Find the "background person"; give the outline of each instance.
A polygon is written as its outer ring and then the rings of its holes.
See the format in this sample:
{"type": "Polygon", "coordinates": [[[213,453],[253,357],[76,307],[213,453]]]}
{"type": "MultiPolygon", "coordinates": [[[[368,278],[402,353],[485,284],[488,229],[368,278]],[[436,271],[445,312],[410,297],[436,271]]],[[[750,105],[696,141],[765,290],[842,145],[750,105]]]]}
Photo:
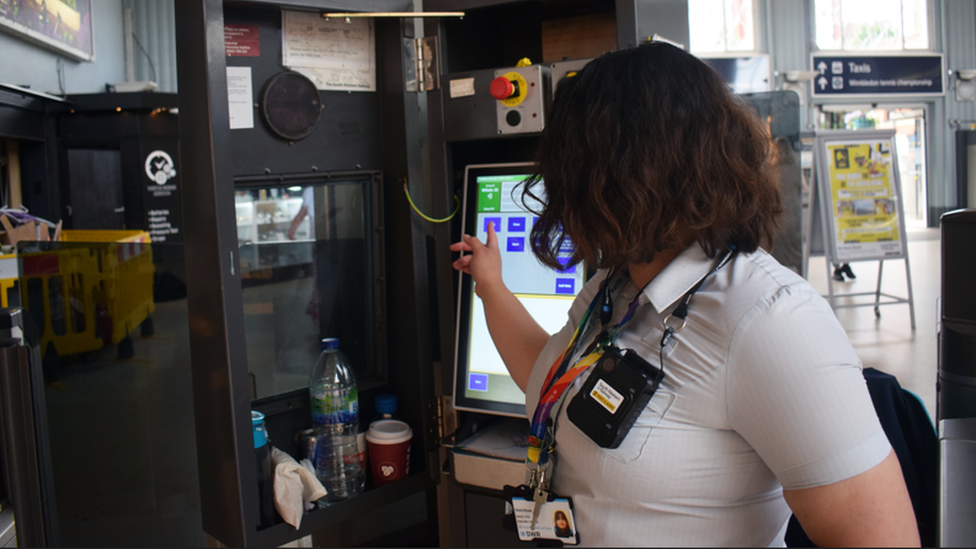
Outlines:
{"type": "MultiPolygon", "coordinates": [[[[451,249],[467,253],[454,262],[455,268],[472,276],[494,341],[514,380],[526,391],[528,417],[533,418],[547,374],[565,351],[573,364],[601,331],[601,323],[580,323],[594,297],[609,294],[613,309],[609,326],[622,321],[631,302],[638,307],[615,344],[664,369],[665,380],[618,449],[601,448],[567,418],[565,404],[552,415],[556,425],[552,493],[573,498],[576,530],[586,545],[635,546],[763,546],[780,543],[792,511],[810,538],[820,546],[919,545],[918,530],[899,464],[878,421],[854,351],[832,311],[817,291],[759,247],[773,240],[781,211],[779,192],[769,169],[769,138],[759,120],[730,91],[715,72],[688,53],[667,44],[653,43],[600,56],[558,87],[549,124],[538,151],[539,173],[527,183],[526,193],[543,184],[547,201],[530,237],[534,254],[553,269],[565,234],[576,245],[570,266],[581,262],[598,269],[573,303],[565,328],[550,338],[503,283],[497,237],[490,227],[485,244],[467,235],[451,249]],[[703,281],[690,304],[684,328],[661,350],[664,320],[698,281],[703,281]],[[738,252],[723,268],[708,273],[733,246],[738,252]],[[578,326],[580,333],[578,346],[569,345],[578,326]]],[[[587,375],[574,380],[564,402],[571,402],[587,375]]]]}
{"type": "Polygon", "coordinates": [[[834,266],[835,267],[832,276],[835,281],[844,282],[845,280],[845,275],[851,280],[855,280],[856,277],[848,263],[839,264],[835,263],[834,266]]]}
{"type": "MultiPolygon", "coordinates": [[[[313,241],[316,239],[315,226],[314,193],[314,187],[308,186],[303,189],[302,196],[302,205],[290,224],[287,235],[290,240],[295,240],[295,235],[304,219],[308,217],[308,234],[306,238],[313,241]]],[[[320,314],[320,302],[315,252],[313,247],[312,254],[312,274],[313,288],[305,312],[318,325],[320,314]]]]}

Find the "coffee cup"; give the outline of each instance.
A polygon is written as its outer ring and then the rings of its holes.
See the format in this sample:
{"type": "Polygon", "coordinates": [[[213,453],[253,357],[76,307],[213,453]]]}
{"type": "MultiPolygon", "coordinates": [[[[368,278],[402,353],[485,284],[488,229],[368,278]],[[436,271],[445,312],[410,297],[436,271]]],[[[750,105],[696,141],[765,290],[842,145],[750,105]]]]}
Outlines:
{"type": "Polygon", "coordinates": [[[406,477],[409,469],[409,451],[413,433],[411,428],[405,422],[391,419],[377,420],[371,424],[366,434],[369,456],[373,479],[373,486],[378,487],[406,477]]]}

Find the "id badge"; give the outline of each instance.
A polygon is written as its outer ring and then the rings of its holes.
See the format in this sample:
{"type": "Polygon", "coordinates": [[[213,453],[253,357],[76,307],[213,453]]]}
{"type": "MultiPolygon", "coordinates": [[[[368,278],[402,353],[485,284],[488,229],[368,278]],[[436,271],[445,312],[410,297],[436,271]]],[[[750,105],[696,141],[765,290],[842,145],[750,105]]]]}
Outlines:
{"type": "Polygon", "coordinates": [[[572,501],[568,498],[557,497],[541,505],[534,529],[532,525],[532,516],[536,504],[533,500],[522,497],[513,497],[511,501],[514,511],[516,525],[518,534],[521,541],[531,541],[543,539],[557,540],[566,545],[578,545],[579,539],[572,509],[572,501]]]}

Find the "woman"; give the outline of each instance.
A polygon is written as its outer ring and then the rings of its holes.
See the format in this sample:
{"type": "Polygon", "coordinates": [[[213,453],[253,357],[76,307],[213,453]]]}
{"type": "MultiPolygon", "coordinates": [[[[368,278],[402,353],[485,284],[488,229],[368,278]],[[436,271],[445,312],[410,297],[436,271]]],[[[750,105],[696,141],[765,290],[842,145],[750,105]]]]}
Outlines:
{"type": "Polygon", "coordinates": [[[568,518],[565,512],[561,510],[556,510],[553,517],[554,531],[557,538],[570,538],[574,537],[574,534],[568,518]]]}
{"type": "Polygon", "coordinates": [[[546,204],[530,235],[534,254],[547,266],[558,266],[565,237],[573,243],[569,262],[599,269],[574,302],[565,328],[552,337],[539,327],[502,282],[497,237],[489,230],[486,244],[466,235],[451,250],[466,252],[453,266],[473,277],[494,342],[517,384],[526,391],[528,417],[538,422],[537,409],[554,422],[552,492],[574,498],[575,527],[583,544],[625,546],[668,545],[724,546],[781,544],[791,511],[818,546],[919,545],[914,515],[897,460],[879,424],[861,374],[859,360],[827,303],[801,278],[759,248],[773,240],[781,212],[779,194],[769,170],[769,138],[763,126],[711,69],[689,54],[667,44],[653,43],[601,56],[559,86],[538,155],[539,173],[526,185],[528,194],[543,184],[546,204]],[[595,340],[633,351],[664,372],[664,380],[617,449],[602,448],[567,417],[566,409],[593,368],[573,379],[561,404],[538,406],[551,370],[581,371],[580,355],[591,358],[595,340]],[[693,291],[683,323],[671,316],[693,291]]]}

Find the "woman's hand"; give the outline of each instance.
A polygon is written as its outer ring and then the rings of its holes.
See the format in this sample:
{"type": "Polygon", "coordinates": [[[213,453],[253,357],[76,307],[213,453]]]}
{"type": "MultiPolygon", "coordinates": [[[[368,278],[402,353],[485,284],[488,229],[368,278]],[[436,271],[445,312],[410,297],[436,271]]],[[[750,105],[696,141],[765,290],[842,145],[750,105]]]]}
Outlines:
{"type": "Polygon", "coordinates": [[[467,235],[462,235],[462,241],[449,246],[452,251],[466,253],[452,263],[455,269],[471,276],[474,282],[477,295],[483,299],[492,291],[505,288],[502,278],[501,259],[497,236],[494,229],[494,223],[489,223],[487,229],[487,236],[486,243],[481,243],[477,238],[467,235]]]}
{"type": "Polygon", "coordinates": [[[516,296],[508,290],[502,279],[501,257],[494,225],[490,223],[487,229],[487,238],[484,244],[474,237],[462,234],[462,241],[449,246],[452,251],[466,254],[454,261],[453,267],[457,270],[470,275],[476,285],[475,291],[483,303],[488,330],[502,359],[519,388],[525,390],[533,366],[549,339],[549,334],[539,326],[516,296]]]}

